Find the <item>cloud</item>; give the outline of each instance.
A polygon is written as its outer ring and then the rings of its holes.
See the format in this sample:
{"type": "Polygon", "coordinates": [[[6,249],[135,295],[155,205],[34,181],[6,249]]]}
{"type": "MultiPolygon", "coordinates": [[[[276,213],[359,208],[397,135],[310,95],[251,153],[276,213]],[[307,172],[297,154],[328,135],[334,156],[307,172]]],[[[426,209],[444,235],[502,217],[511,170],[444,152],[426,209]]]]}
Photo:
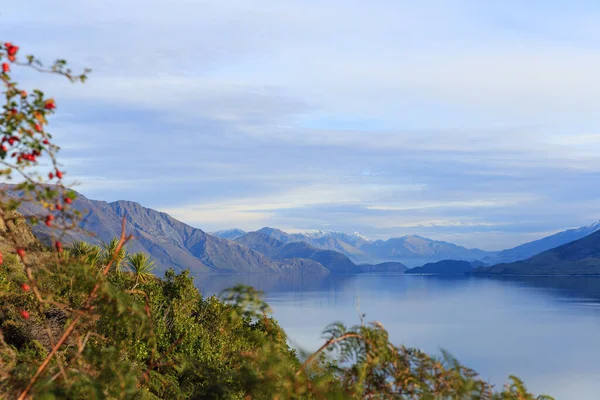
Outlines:
{"type": "Polygon", "coordinates": [[[220,222],[224,218],[235,220],[235,216],[240,216],[240,223],[261,221],[265,223],[274,216],[276,211],[304,208],[313,206],[332,205],[340,206],[345,204],[350,205],[368,202],[380,196],[409,191],[417,191],[423,188],[419,185],[353,185],[329,183],[290,188],[288,191],[261,197],[254,197],[239,199],[222,200],[214,203],[188,204],[182,207],[172,208],[162,208],[161,211],[168,213],[187,221],[192,221],[197,224],[220,222]]]}
{"type": "Polygon", "coordinates": [[[52,61],[57,55],[75,62],[76,67],[90,66],[95,69],[86,85],[70,85],[55,77],[23,72],[16,78],[27,86],[40,86],[55,96],[60,109],[51,126],[62,149],[60,155],[71,179],[80,181],[83,193],[104,200],[131,199],[162,210],[207,230],[235,227],[254,229],[266,224],[290,230],[334,229],[360,232],[378,238],[414,233],[456,240],[461,244],[497,248],[529,239],[544,232],[586,224],[600,218],[593,183],[600,177],[599,98],[598,6],[594,4],[525,3],[513,0],[498,5],[471,0],[410,2],[385,0],[381,2],[292,0],[278,2],[229,0],[187,1],[136,0],[93,2],[62,1],[49,7],[43,1],[33,0],[26,9],[13,2],[3,7],[3,25],[25,52],[32,52],[52,61]]]}

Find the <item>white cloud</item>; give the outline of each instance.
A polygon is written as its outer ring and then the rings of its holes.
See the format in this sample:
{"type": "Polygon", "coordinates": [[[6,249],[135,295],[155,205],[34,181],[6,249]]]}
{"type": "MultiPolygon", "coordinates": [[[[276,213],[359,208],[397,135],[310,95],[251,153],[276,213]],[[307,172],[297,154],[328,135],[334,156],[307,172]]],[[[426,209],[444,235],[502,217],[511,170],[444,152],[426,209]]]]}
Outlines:
{"type": "Polygon", "coordinates": [[[453,209],[488,208],[492,208],[509,207],[517,205],[526,201],[531,202],[539,202],[541,198],[529,195],[519,197],[515,194],[513,198],[501,199],[476,199],[457,201],[432,201],[410,202],[407,203],[401,202],[394,204],[368,204],[365,208],[369,210],[394,211],[409,211],[411,210],[438,209],[448,208],[453,209]]]}
{"type": "Polygon", "coordinates": [[[598,11],[572,5],[535,7],[525,2],[426,1],[417,3],[408,1],[302,0],[269,1],[215,0],[204,1],[110,0],[101,2],[61,1],[52,5],[34,0],[26,8],[14,1],[3,8],[3,24],[23,50],[51,58],[59,55],[95,70],[85,86],[25,73],[17,77],[27,85],[39,84],[58,99],[59,115],[52,121],[69,175],[83,182],[81,188],[105,198],[121,193],[173,213],[176,217],[203,227],[257,227],[260,223],[301,230],[331,226],[340,229],[371,227],[371,234],[399,234],[417,229],[444,236],[453,228],[465,242],[498,241],[480,230],[493,228],[519,238],[511,229],[540,232],[595,216],[593,184],[600,170],[597,110],[600,106],[598,70],[600,66],[598,11]]]}
{"type": "Polygon", "coordinates": [[[510,222],[496,222],[476,221],[469,217],[458,217],[446,219],[424,219],[412,217],[392,217],[388,216],[376,217],[371,216],[367,217],[361,217],[359,218],[372,226],[381,229],[423,228],[442,227],[467,228],[478,227],[496,227],[510,225],[510,222]]]}
{"type": "Polygon", "coordinates": [[[183,220],[198,223],[220,221],[235,221],[235,216],[239,216],[242,223],[250,221],[256,222],[272,217],[277,210],[308,207],[318,205],[360,205],[367,202],[396,193],[418,191],[423,189],[423,185],[356,185],[329,183],[297,187],[290,190],[261,197],[251,197],[240,199],[225,199],[215,203],[187,204],[176,207],[162,207],[161,211],[177,216],[183,220]]]}

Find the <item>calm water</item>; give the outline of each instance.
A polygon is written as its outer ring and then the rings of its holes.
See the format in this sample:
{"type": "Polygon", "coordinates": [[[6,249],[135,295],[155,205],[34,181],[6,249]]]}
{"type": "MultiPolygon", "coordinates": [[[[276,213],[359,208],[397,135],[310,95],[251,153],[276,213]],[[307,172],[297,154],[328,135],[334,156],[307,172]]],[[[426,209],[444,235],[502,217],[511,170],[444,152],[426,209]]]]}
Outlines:
{"type": "Polygon", "coordinates": [[[196,283],[205,295],[215,294],[237,283],[251,285],[264,291],[276,317],[287,332],[294,346],[308,350],[316,349],[322,342],[321,331],[330,322],[341,321],[351,326],[358,323],[357,301],[367,320],[376,320],[383,323],[394,342],[416,347],[438,354],[440,347],[448,350],[463,363],[478,371],[482,377],[496,384],[503,384],[510,373],[522,377],[533,392],[550,394],[559,399],[600,399],[600,278],[540,277],[514,278],[447,277],[391,275],[358,275],[321,277],[278,275],[197,276],[196,283]]]}

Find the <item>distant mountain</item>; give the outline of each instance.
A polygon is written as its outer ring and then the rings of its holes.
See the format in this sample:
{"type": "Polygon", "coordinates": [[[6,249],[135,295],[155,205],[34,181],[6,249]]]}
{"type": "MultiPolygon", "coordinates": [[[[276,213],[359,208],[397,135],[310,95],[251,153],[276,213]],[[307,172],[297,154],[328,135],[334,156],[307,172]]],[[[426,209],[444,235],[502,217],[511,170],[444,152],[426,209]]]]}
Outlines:
{"type": "Polygon", "coordinates": [[[471,261],[470,263],[474,268],[487,267],[490,265],[488,264],[478,260],[474,260],[476,261],[471,261]]]}
{"type": "MultiPolygon", "coordinates": [[[[327,272],[322,266],[293,260],[289,262],[272,259],[256,251],[235,242],[209,235],[201,230],[190,226],[172,218],[168,214],[144,207],[137,203],[129,201],[118,201],[110,203],[88,199],[79,193],[77,198],[73,203],[73,207],[83,213],[83,218],[80,224],[81,231],[72,232],[65,242],[80,240],[95,244],[120,236],[122,215],[127,217],[127,233],[134,235],[135,239],[128,243],[127,248],[130,252],[145,252],[151,255],[157,265],[159,274],[170,267],[177,269],[190,269],[192,273],[235,273],[258,272],[327,272]],[[94,232],[96,236],[89,236],[85,231],[94,232]]],[[[33,233],[43,242],[48,240],[51,231],[43,223],[32,227],[33,233]]],[[[42,210],[31,203],[24,203],[20,211],[26,214],[37,213],[42,210]]],[[[13,195],[20,195],[14,191],[13,195]]]]}
{"type": "Polygon", "coordinates": [[[286,243],[259,231],[250,232],[234,241],[239,244],[240,244],[259,252],[269,257],[273,258],[277,258],[281,250],[286,244],[286,243]]]}
{"type": "Polygon", "coordinates": [[[378,264],[360,264],[359,266],[362,272],[371,273],[384,273],[388,272],[391,273],[402,273],[409,269],[408,267],[401,263],[397,262],[385,262],[378,264]]]}
{"type": "Polygon", "coordinates": [[[227,230],[223,230],[214,232],[209,232],[210,235],[230,240],[234,240],[240,237],[245,235],[247,232],[244,231],[239,229],[231,229],[227,230]]]}
{"type": "MultiPolygon", "coordinates": [[[[307,259],[319,263],[332,272],[339,273],[356,273],[361,272],[361,269],[342,253],[334,251],[318,249],[303,241],[298,241],[286,243],[266,233],[259,231],[251,232],[237,239],[236,242],[261,253],[273,259],[279,260],[298,259],[307,259]]],[[[286,235],[282,235],[276,230],[270,231],[270,233],[280,234],[282,238],[286,239],[286,235]]]]}
{"type": "MultiPolygon", "coordinates": [[[[383,271],[400,270],[405,266],[413,267],[445,260],[468,261],[482,260],[489,265],[528,258],[538,253],[600,231],[600,222],[586,227],[572,229],[500,252],[488,252],[477,249],[470,249],[447,242],[438,241],[414,235],[373,241],[357,233],[329,232],[294,233],[290,234],[274,228],[265,227],[256,232],[262,235],[255,237],[237,229],[215,232],[215,235],[234,238],[234,241],[211,235],[174,219],[167,214],[150,209],[129,201],[118,201],[110,203],[92,200],[80,195],[72,205],[84,213],[80,225],[81,231],[72,232],[65,242],[81,240],[96,244],[120,235],[122,215],[127,215],[129,232],[137,238],[127,245],[130,252],[147,252],[155,259],[160,271],[170,267],[178,269],[189,268],[194,273],[290,272],[332,271],[337,272],[383,271]],[[274,239],[279,243],[271,243],[268,238],[274,239]],[[94,232],[95,236],[90,236],[85,232],[94,232]]],[[[44,224],[33,226],[32,231],[42,243],[48,243],[50,231],[44,224]]],[[[26,203],[18,210],[26,214],[37,213],[42,209],[29,209],[34,203],[26,203]]],[[[21,195],[15,191],[11,195],[21,195]]]]}
{"type": "Polygon", "coordinates": [[[476,273],[489,274],[501,274],[534,275],[538,274],[561,275],[596,274],[600,274],[600,231],[597,231],[585,237],[546,251],[525,260],[510,263],[498,264],[488,268],[481,268],[477,269],[476,273]]]}
{"type": "Polygon", "coordinates": [[[255,232],[264,234],[276,239],[284,244],[294,242],[298,242],[306,240],[306,236],[301,234],[293,234],[287,233],[279,229],[267,227],[264,227],[255,232]]]}
{"type": "Polygon", "coordinates": [[[416,267],[408,270],[404,273],[411,274],[438,274],[451,275],[468,273],[473,271],[475,267],[482,265],[478,262],[475,263],[462,260],[444,260],[433,263],[428,263],[420,267],[416,267]]]}
{"type": "Polygon", "coordinates": [[[310,244],[313,246],[321,249],[337,251],[344,254],[356,262],[363,262],[376,261],[377,259],[366,253],[360,248],[364,245],[370,243],[369,239],[355,232],[356,233],[349,234],[341,232],[324,232],[320,231],[315,233],[304,234],[306,237],[305,242],[310,244]]]}
{"type": "Polygon", "coordinates": [[[351,259],[354,263],[372,263],[380,261],[380,260],[366,253],[360,249],[360,246],[370,242],[365,237],[357,233],[349,234],[338,232],[325,232],[321,231],[313,233],[288,233],[275,228],[265,227],[257,231],[268,235],[284,243],[303,242],[321,250],[330,250],[342,253],[351,259]]]}
{"type": "Polygon", "coordinates": [[[359,247],[366,243],[370,242],[371,240],[365,236],[357,232],[349,233],[340,232],[334,231],[318,231],[316,232],[310,232],[301,234],[313,240],[323,240],[325,241],[333,239],[334,240],[339,240],[357,247],[359,247]]]}
{"type": "Polygon", "coordinates": [[[470,261],[482,259],[484,256],[495,254],[478,249],[470,249],[447,242],[434,240],[415,235],[411,235],[389,239],[385,241],[380,240],[362,245],[360,249],[366,253],[380,260],[394,261],[398,261],[410,266],[421,265],[426,262],[435,262],[448,259],[470,261]]]}
{"type": "Polygon", "coordinates": [[[273,237],[285,243],[303,242],[317,248],[336,251],[343,253],[355,263],[374,264],[391,261],[399,262],[412,267],[446,259],[452,259],[472,261],[496,254],[477,249],[468,249],[451,243],[434,240],[414,235],[382,240],[372,241],[357,233],[350,234],[337,232],[296,233],[290,234],[274,228],[265,227],[257,231],[273,237]]]}
{"type": "Polygon", "coordinates": [[[284,246],[279,254],[280,257],[307,258],[318,262],[323,265],[332,272],[341,273],[356,273],[361,272],[360,268],[345,255],[339,252],[328,250],[323,250],[315,248],[304,242],[295,242],[293,243],[289,243],[284,246]]]}
{"type": "Polygon", "coordinates": [[[515,261],[524,260],[542,252],[582,238],[600,230],[600,220],[592,225],[563,231],[541,239],[523,244],[510,249],[501,251],[494,255],[483,258],[483,261],[489,264],[510,263],[515,261]]]}

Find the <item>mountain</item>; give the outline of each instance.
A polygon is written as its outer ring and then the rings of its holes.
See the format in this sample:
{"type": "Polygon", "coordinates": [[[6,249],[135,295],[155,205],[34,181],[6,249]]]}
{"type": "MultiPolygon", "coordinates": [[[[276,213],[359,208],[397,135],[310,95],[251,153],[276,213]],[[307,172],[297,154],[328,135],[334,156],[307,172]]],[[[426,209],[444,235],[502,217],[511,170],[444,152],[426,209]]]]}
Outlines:
{"type": "Polygon", "coordinates": [[[408,267],[401,263],[397,262],[386,262],[378,264],[360,264],[359,266],[362,272],[373,273],[402,273],[406,271],[408,267]]]}
{"type": "Polygon", "coordinates": [[[487,274],[548,275],[561,275],[600,274],[600,231],[597,231],[585,237],[546,251],[525,260],[510,263],[498,264],[488,268],[478,268],[475,273],[487,274]]]}
{"type": "Polygon", "coordinates": [[[425,262],[435,262],[448,259],[471,261],[480,259],[494,253],[485,251],[478,249],[470,249],[447,242],[434,240],[415,235],[410,235],[401,237],[388,239],[387,241],[379,240],[362,245],[360,249],[366,253],[380,260],[393,261],[398,261],[410,266],[414,266],[421,265],[425,262]]]}
{"type": "Polygon", "coordinates": [[[316,232],[303,233],[299,235],[304,235],[307,239],[312,241],[316,243],[342,243],[353,246],[358,248],[363,245],[370,242],[371,240],[357,232],[354,232],[350,234],[342,232],[332,231],[318,231],[316,232]]]}
{"type": "Polygon", "coordinates": [[[541,239],[523,244],[510,249],[501,251],[494,255],[486,257],[482,259],[486,263],[491,264],[510,263],[515,261],[524,260],[542,252],[585,237],[600,230],[600,220],[592,225],[563,231],[541,239]]]}
{"type": "Polygon", "coordinates": [[[279,229],[267,227],[264,227],[255,232],[267,235],[285,244],[293,242],[299,242],[303,241],[308,240],[307,236],[300,234],[293,234],[287,233],[279,229]]]}
{"type": "Polygon", "coordinates": [[[370,242],[365,237],[357,233],[352,234],[348,234],[340,232],[325,232],[321,231],[312,233],[295,233],[291,234],[275,228],[265,227],[257,231],[268,235],[284,243],[303,242],[322,250],[329,250],[339,252],[345,255],[356,263],[372,263],[380,261],[360,249],[359,247],[370,242]]]}
{"type": "Polygon", "coordinates": [[[259,231],[251,232],[235,240],[236,242],[259,252],[273,259],[279,260],[300,259],[307,259],[320,264],[332,272],[339,273],[358,273],[362,270],[346,256],[339,252],[328,250],[318,249],[303,241],[299,241],[286,243],[266,233],[259,231]]]}
{"type": "Polygon", "coordinates": [[[339,232],[298,233],[290,234],[274,228],[266,227],[257,231],[273,237],[278,240],[285,243],[303,242],[320,249],[337,251],[342,253],[356,263],[371,264],[371,265],[383,262],[399,262],[413,267],[428,262],[433,262],[448,259],[476,260],[495,254],[477,249],[469,249],[449,243],[430,239],[415,235],[389,239],[385,241],[381,240],[372,241],[357,233],[350,234],[339,232]]]}
{"type": "MultiPolygon", "coordinates": [[[[301,233],[288,233],[275,228],[265,227],[257,231],[268,235],[284,243],[303,242],[319,249],[336,251],[344,254],[355,263],[373,265],[384,262],[398,262],[414,267],[429,263],[450,259],[468,261],[481,260],[486,264],[491,265],[516,261],[526,259],[541,252],[584,237],[600,229],[600,221],[589,226],[568,230],[509,249],[498,252],[489,252],[478,249],[470,249],[447,242],[438,241],[414,235],[374,241],[356,232],[352,233],[329,231],[324,231],[301,233]]],[[[216,236],[235,239],[244,235],[243,231],[235,229],[225,231],[215,232],[216,236]]]]}
{"type": "Polygon", "coordinates": [[[281,250],[279,254],[279,257],[307,258],[318,262],[323,265],[332,272],[341,273],[357,273],[361,272],[360,268],[345,255],[339,252],[328,250],[323,250],[315,248],[304,242],[287,243],[281,250]]]}
{"type": "Polygon", "coordinates": [[[287,244],[275,238],[259,231],[250,232],[239,238],[235,239],[236,242],[261,253],[269,257],[274,258],[278,256],[281,249],[287,244]]]}
{"type": "Polygon", "coordinates": [[[227,230],[223,230],[214,232],[209,232],[210,235],[230,240],[234,240],[240,237],[245,235],[247,232],[244,231],[239,229],[231,229],[227,230]]]}
{"type": "MultiPolygon", "coordinates": [[[[151,255],[157,266],[157,273],[161,273],[170,267],[181,269],[189,268],[192,273],[235,273],[258,272],[326,272],[324,267],[304,262],[273,260],[258,252],[232,241],[212,236],[199,229],[190,226],[179,221],[164,213],[144,207],[137,203],[129,201],[117,201],[109,203],[89,199],[79,193],[72,206],[84,214],[78,229],[70,233],[64,242],[84,241],[96,244],[121,235],[121,217],[126,216],[128,233],[136,237],[126,245],[129,252],[144,252],[151,255]],[[94,232],[96,236],[90,236],[87,232],[94,232]]],[[[42,223],[32,227],[33,233],[43,242],[47,242],[52,231],[42,223]]],[[[20,210],[25,214],[44,212],[41,208],[33,203],[24,203],[20,210]]],[[[18,196],[16,191],[11,195],[18,196]]]]}
{"type": "Polygon", "coordinates": [[[408,270],[404,273],[411,274],[438,274],[451,275],[468,273],[473,271],[476,266],[480,266],[479,262],[474,263],[462,260],[444,260],[433,263],[428,263],[420,267],[416,267],[408,270]]]}
{"type": "Polygon", "coordinates": [[[376,259],[362,250],[361,247],[366,244],[370,243],[370,240],[356,232],[351,234],[331,231],[327,232],[320,231],[313,233],[308,233],[302,234],[306,237],[303,241],[310,244],[314,247],[326,250],[338,251],[346,255],[355,262],[363,262],[367,263],[371,261],[376,261],[376,259]]]}

